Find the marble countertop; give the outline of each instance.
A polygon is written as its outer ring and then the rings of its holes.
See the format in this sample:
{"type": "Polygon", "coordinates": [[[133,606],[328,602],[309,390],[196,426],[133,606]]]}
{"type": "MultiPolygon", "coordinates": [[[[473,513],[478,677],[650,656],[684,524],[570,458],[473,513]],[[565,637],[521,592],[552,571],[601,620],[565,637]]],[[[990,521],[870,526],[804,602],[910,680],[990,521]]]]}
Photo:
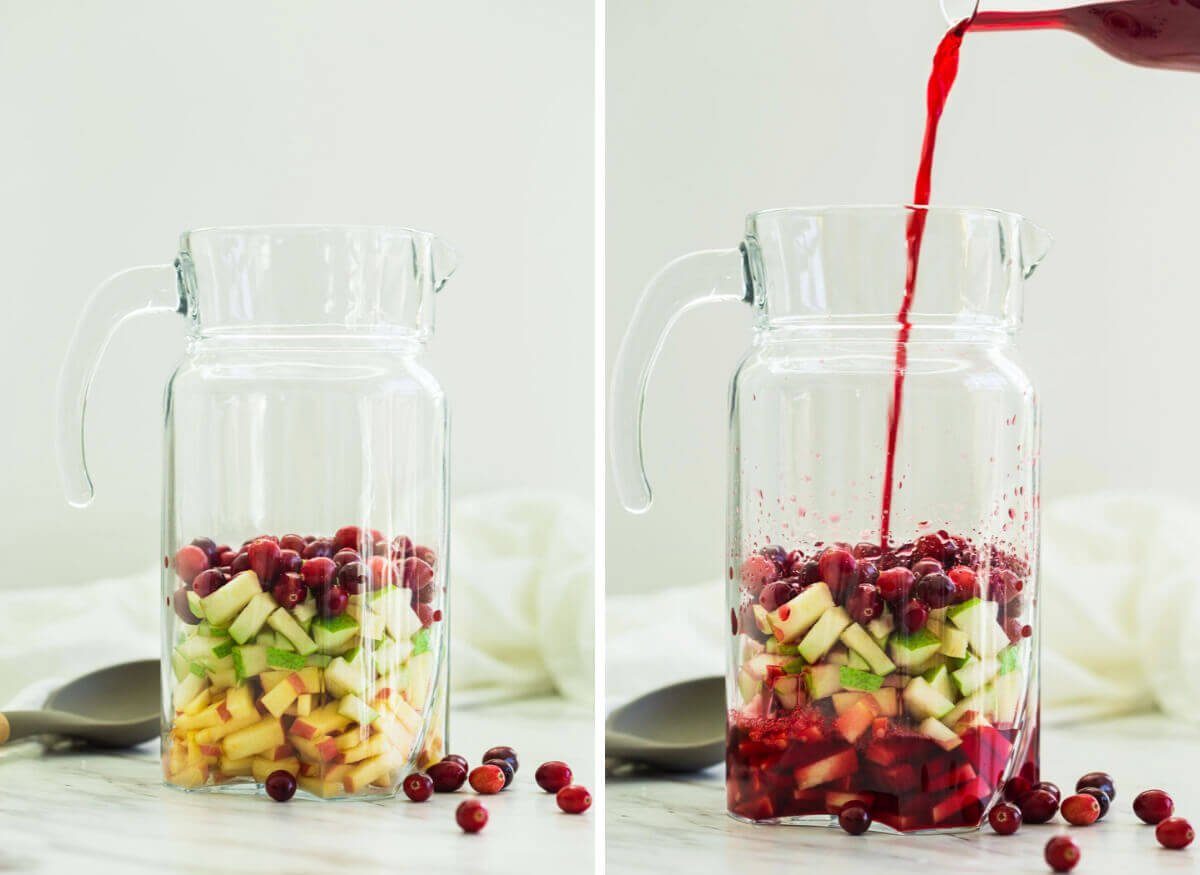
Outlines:
{"type": "Polygon", "coordinates": [[[1069,790],[1078,776],[1093,770],[1107,770],[1114,776],[1118,797],[1106,818],[1092,827],[1069,827],[1061,818],[1042,826],[1024,826],[1015,836],[1001,837],[988,829],[969,835],[904,837],[874,833],[854,839],[837,829],[750,826],[731,819],[724,814],[723,767],[697,775],[673,778],[609,777],[606,802],[606,847],[608,872],[617,875],[672,872],[695,873],[803,872],[824,875],[883,872],[900,873],[1050,873],[1042,857],[1044,843],[1057,832],[1069,832],[1082,849],[1078,875],[1200,872],[1200,843],[1182,852],[1159,848],[1151,828],[1136,820],[1131,809],[1132,798],[1143,789],[1161,786],[1174,796],[1177,813],[1200,827],[1200,729],[1176,724],[1161,716],[1141,716],[1095,724],[1049,728],[1044,736],[1043,777],[1069,790]]]}
{"type": "Polygon", "coordinates": [[[42,753],[39,745],[24,742],[0,751],[0,873],[163,875],[254,873],[258,875],[313,875],[346,872],[496,873],[591,872],[596,839],[595,810],[578,817],[559,812],[553,797],[537,788],[532,775],[540,761],[560,758],[572,765],[578,782],[595,789],[594,736],[590,712],[566,710],[558,700],[541,699],[454,711],[450,724],[453,747],[474,763],[487,747],[504,743],[514,747],[521,758],[521,769],[511,788],[486,800],[491,820],[480,834],[468,837],[455,825],[454,808],[473,794],[468,788],[417,805],[406,800],[321,802],[296,800],[282,806],[261,795],[183,793],[161,785],[156,742],[133,751],[42,753]]]}

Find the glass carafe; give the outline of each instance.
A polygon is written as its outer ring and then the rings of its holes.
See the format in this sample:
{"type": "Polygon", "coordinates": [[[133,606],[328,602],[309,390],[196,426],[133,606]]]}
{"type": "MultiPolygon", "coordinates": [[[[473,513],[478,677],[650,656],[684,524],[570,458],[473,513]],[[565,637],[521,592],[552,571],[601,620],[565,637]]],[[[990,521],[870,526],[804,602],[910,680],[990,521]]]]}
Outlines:
{"type": "Polygon", "coordinates": [[[1038,413],[1033,387],[1017,362],[1012,340],[1020,322],[1023,285],[1049,245],[1045,233],[1019,216],[987,210],[895,206],[772,210],[751,214],[740,248],[690,254],[670,264],[645,290],[614,364],[609,442],[616,487],[625,506],[636,513],[651,502],[641,454],[641,414],[646,382],[667,330],[682,311],[701,301],[745,301],[756,314],[752,344],[733,377],[730,399],[727,547],[728,709],[727,791],[730,814],[752,822],[829,824],[852,801],[867,807],[876,825],[904,832],[976,829],[1009,780],[1011,793],[1038,779],[1038,413]],[[924,210],[926,222],[903,365],[888,538],[881,535],[889,420],[897,385],[900,310],[907,268],[907,237],[915,210],[924,210]]]}
{"type": "Polygon", "coordinates": [[[83,507],[93,494],[81,445],[88,384],[111,334],[126,317],[147,312],[178,313],[188,322],[187,350],[166,391],[162,528],[162,763],[166,782],[176,787],[254,789],[279,769],[294,774],[301,792],[319,798],[392,795],[408,770],[440,760],[445,747],[447,691],[448,416],[443,391],[420,359],[433,328],[434,296],[453,270],[450,250],[431,234],[399,227],[221,227],[184,233],[174,265],[135,268],[110,278],[94,292],[80,319],[59,383],[59,462],[70,502],[83,507]]]}

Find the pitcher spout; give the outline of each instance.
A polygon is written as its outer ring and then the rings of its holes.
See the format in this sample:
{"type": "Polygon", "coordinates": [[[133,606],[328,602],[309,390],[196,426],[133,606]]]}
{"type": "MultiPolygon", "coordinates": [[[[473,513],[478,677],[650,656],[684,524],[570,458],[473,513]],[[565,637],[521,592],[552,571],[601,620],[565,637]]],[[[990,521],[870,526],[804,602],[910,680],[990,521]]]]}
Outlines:
{"type": "Polygon", "coordinates": [[[1053,244],[1053,237],[1043,228],[1030,220],[1022,218],[1018,235],[1021,268],[1023,277],[1027,279],[1031,276],[1047,255],[1053,244]]]}

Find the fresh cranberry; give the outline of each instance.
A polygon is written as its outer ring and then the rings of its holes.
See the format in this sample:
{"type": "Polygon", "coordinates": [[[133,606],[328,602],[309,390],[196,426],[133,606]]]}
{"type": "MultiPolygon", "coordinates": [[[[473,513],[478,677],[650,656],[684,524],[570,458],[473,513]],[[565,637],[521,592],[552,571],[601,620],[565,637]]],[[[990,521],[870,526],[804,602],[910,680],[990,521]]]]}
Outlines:
{"type": "Polygon", "coordinates": [[[869,561],[859,561],[855,577],[857,584],[868,584],[875,585],[878,579],[879,571],[876,565],[869,561]]]}
{"type": "Polygon", "coordinates": [[[1054,797],[1056,801],[1061,801],[1062,796],[1060,788],[1054,783],[1047,781],[1040,781],[1032,785],[1032,790],[1043,790],[1049,793],[1054,797]]]}
{"type": "Polygon", "coordinates": [[[429,547],[421,545],[416,545],[413,549],[413,554],[431,567],[435,567],[437,563],[437,555],[435,550],[429,547]]]}
{"type": "Polygon", "coordinates": [[[515,773],[519,768],[519,763],[517,754],[513,748],[509,746],[495,746],[487,750],[481,758],[483,762],[494,759],[503,759],[509,762],[515,773]]]}
{"type": "Polygon", "coordinates": [[[567,764],[560,761],[549,761],[540,765],[535,773],[535,780],[539,787],[549,793],[556,793],[564,787],[570,784],[573,776],[572,771],[567,764]]]}
{"type": "Polygon", "coordinates": [[[923,603],[916,599],[911,599],[903,608],[899,615],[899,625],[907,633],[911,634],[924,627],[928,618],[929,608],[923,603]]]}
{"type": "Polygon", "coordinates": [[[1174,806],[1172,798],[1164,791],[1160,789],[1152,789],[1141,792],[1133,801],[1133,810],[1136,816],[1147,824],[1157,824],[1169,817],[1173,814],[1174,806]]]}
{"type": "Polygon", "coordinates": [[[373,543],[371,551],[371,556],[380,556],[389,557],[394,559],[396,558],[392,551],[391,547],[386,540],[379,540],[373,543]]]}
{"type": "Polygon", "coordinates": [[[1100,818],[1100,804],[1093,796],[1079,793],[1070,796],[1061,802],[1061,814],[1068,823],[1078,826],[1090,825],[1100,818]]]}
{"type": "Polygon", "coordinates": [[[1011,617],[1004,621],[1003,627],[1010,643],[1017,643],[1024,635],[1025,624],[1019,618],[1011,617]]]}
{"type": "Polygon", "coordinates": [[[199,547],[192,545],[186,545],[178,550],[175,556],[175,569],[178,576],[185,584],[190,585],[198,575],[209,567],[209,560],[207,554],[199,547]]]}
{"type": "Polygon", "coordinates": [[[220,588],[227,582],[225,575],[218,569],[212,568],[202,572],[195,577],[192,583],[192,588],[200,598],[206,597],[220,588]]]}
{"type": "Polygon", "coordinates": [[[433,782],[434,790],[440,793],[453,792],[459,789],[467,779],[467,768],[458,762],[445,759],[427,768],[427,773],[433,782]]]}
{"type": "Polygon", "coordinates": [[[836,599],[840,599],[841,594],[854,580],[857,562],[849,551],[837,548],[833,548],[824,552],[818,561],[821,578],[829,587],[836,599]]]}
{"type": "Polygon", "coordinates": [[[333,584],[320,591],[318,598],[320,609],[323,616],[332,617],[338,616],[346,611],[349,596],[340,585],[333,584]]]}
{"type": "Polygon", "coordinates": [[[181,621],[188,625],[196,625],[200,623],[200,618],[196,617],[191,611],[188,599],[188,590],[182,586],[175,591],[172,597],[172,606],[174,611],[181,621]]]}
{"type": "Polygon", "coordinates": [[[1000,802],[989,813],[988,819],[991,826],[995,832],[1001,835],[1010,835],[1014,833],[1020,828],[1023,819],[1021,811],[1016,805],[1008,802],[1000,802]]]}
{"type": "Polygon", "coordinates": [[[1033,824],[1041,824],[1049,822],[1058,811],[1059,803],[1053,794],[1045,790],[1035,789],[1022,796],[1018,802],[1024,821],[1033,824]]]}
{"type": "Polygon", "coordinates": [[[1195,833],[1191,825],[1186,819],[1178,817],[1169,817],[1158,824],[1155,831],[1156,838],[1163,847],[1170,849],[1183,849],[1192,843],[1195,837],[1195,833]]]}
{"type": "Polygon", "coordinates": [[[357,526],[347,526],[338,529],[335,533],[332,542],[333,549],[335,553],[348,548],[357,550],[363,541],[364,536],[362,530],[357,526]]]}
{"type": "Polygon", "coordinates": [[[340,568],[349,563],[361,561],[361,557],[358,552],[352,549],[346,548],[336,552],[332,557],[335,564],[340,568]]]}
{"type": "Polygon", "coordinates": [[[759,550],[759,555],[771,561],[776,567],[781,575],[785,571],[787,560],[787,552],[781,545],[768,545],[759,550]]]}
{"type": "Polygon", "coordinates": [[[927,574],[940,573],[944,570],[941,562],[935,559],[930,558],[926,558],[918,561],[913,564],[911,570],[915,577],[919,578],[927,574]]]}
{"type": "Polygon", "coordinates": [[[411,590],[419,592],[429,587],[432,583],[434,574],[433,569],[430,565],[421,559],[414,556],[403,560],[403,585],[411,590]]]}
{"type": "Polygon", "coordinates": [[[1031,782],[1026,778],[1020,775],[1017,775],[1007,781],[1003,788],[1003,796],[1006,801],[1015,802],[1022,796],[1033,788],[1031,782]]]}
{"type": "Polygon", "coordinates": [[[317,539],[307,544],[301,552],[302,557],[306,560],[325,557],[326,558],[331,557],[334,553],[332,541],[329,539],[317,539]]]}
{"type": "Polygon", "coordinates": [[[882,553],[882,548],[877,544],[869,542],[860,542],[853,547],[852,554],[857,559],[874,559],[879,557],[882,553]]]}
{"type": "Polygon", "coordinates": [[[980,593],[977,576],[973,570],[962,565],[951,568],[947,573],[956,588],[955,601],[962,602],[978,597],[980,593]]]}
{"type": "Polygon", "coordinates": [[[248,553],[244,551],[238,554],[233,560],[230,565],[231,571],[235,576],[244,572],[250,570],[250,562],[248,553]]]}
{"type": "Polygon", "coordinates": [[[989,600],[1003,604],[1018,596],[1023,587],[1023,582],[1013,572],[1006,569],[1002,569],[993,573],[990,579],[989,588],[989,600]]]}
{"type": "Polygon", "coordinates": [[[394,537],[389,547],[385,541],[385,550],[381,553],[376,549],[376,555],[390,555],[391,559],[399,561],[413,555],[414,547],[412,540],[404,535],[394,537]]]}
{"type": "Polygon", "coordinates": [[[877,587],[866,583],[857,585],[851,593],[847,602],[847,609],[853,619],[861,625],[866,625],[881,615],[884,608],[884,602],[877,587]]]}
{"type": "Polygon", "coordinates": [[[456,821],[462,830],[468,833],[476,833],[483,829],[488,821],[488,812],[485,806],[476,799],[468,799],[460,804],[456,810],[456,821]]]}
{"type": "Polygon", "coordinates": [[[917,539],[913,547],[913,555],[917,560],[929,558],[937,560],[941,564],[945,558],[946,544],[942,537],[936,534],[930,534],[917,539]]]}
{"type": "Polygon", "coordinates": [[[940,572],[923,575],[916,583],[916,595],[926,604],[933,608],[939,608],[948,606],[953,602],[956,592],[955,586],[948,576],[940,572]]]}
{"type": "Polygon", "coordinates": [[[233,561],[238,554],[230,548],[222,551],[219,555],[217,563],[218,567],[226,567],[231,566],[233,561]]]}
{"type": "Polygon", "coordinates": [[[505,759],[494,758],[486,761],[484,765],[494,766],[500,769],[504,776],[504,788],[508,788],[515,776],[515,771],[511,763],[505,759]]]}
{"type": "Polygon", "coordinates": [[[759,597],[759,602],[763,608],[769,612],[777,610],[780,605],[785,604],[801,592],[801,587],[793,581],[789,579],[768,584],[763,590],[759,597]]]}
{"type": "Polygon", "coordinates": [[[433,622],[440,621],[441,617],[441,611],[434,610],[429,604],[420,603],[415,605],[414,608],[423,627],[427,627],[431,626],[433,622]]]}
{"type": "Polygon", "coordinates": [[[1050,839],[1045,846],[1044,856],[1047,863],[1055,872],[1068,872],[1076,866],[1080,858],[1079,848],[1071,838],[1064,836],[1057,836],[1050,839]]]}
{"type": "Polygon", "coordinates": [[[787,555],[784,565],[784,575],[790,576],[798,573],[803,566],[806,560],[804,554],[798,550],[792,550],[787,555]]]}
{"type": "Polygon", "coordinates": [[[801,585],[806,587],[821,581],[821,575],[819,562],[814,559],[810,559],[802,564],[798,570],[797,574],[798,580],[801,585]]]}
{"type": "Polygon", "coordinates": [[[1100,807],[1100,811],[1098,819],[1103,819],[1109,811],[1111,801],[1107,794],[1103,791],[1099,789],[1090,787],[1079,790],[1079,794],[1092,796],[1098,803],[1100,807]]]}
{"type": "Polygon", "coordinates": [[[368,564],[372,589],[378,590],[390,585],[398,585],[400,574],[394,562],[386,556],[372,556],[368,564]]]}
{"type": "Polygon", "coordinates": [[[301,575],[306,585],[315,592],[319,591],[329,585],[333,580],[337,569],[332,559],[327,557],[316,557],[304,561],[301,568],[301,575]]]}
{"type": "Polygon", "coordinates": [[[855,804],[851,804],[841,809],[838,815],[838,823],[845,832],[852,835],[861,835],[869,829],[872,821],[871,815],[865,807],[855,804]]]}
{"type": "Polygon", "coordinates": [[[265,783],[265,790],[271,798],[278,802],[287,802],[294,796],[297,786],[296,778],[289,772],[281,769],[271,772],[268,776],[265,783]]]}
{"type": "Polygon", "coordinates": [[[290,550],[302,555],[307,543],[304,538],[296,534],[286,534],[280,538],[279,544],[282,550],[290,550]]]}
{"type": "Polygon", "coordinates": [[[308,590],[300,575],[294,572],[290,572],[279,575],[272,589],[273,598],[283,607],[293,608],[305,600],[308,590]]]}
{"type": "Polygon", "coordinates": [[[351,561],[338,568],[336,577],[338,584],[350,594],[357,594],[363,591],[369,585],[370,577],[368,567],[360,561],[351,561]]]}
{"type": "Polygon", "coordinates": [[[276,542],[265,539],[260,539],[253,542],[247,549],[250,560],[251,569],[258,577],[263,586],[269,588],[272,584],[279,571],[279,567],[281,551],[279,546],[276,542]]]}
{"type": "Polygon", "coordinates": [[[303,560],[300,554],[296,551],[289,549],[281,549],[279,561],[279,574],[292,573],[299,573],[303,564],[303,560]]]}
{"type": "Polygon", "coordinates": [[[877,581],[877,585],[884,600],[894,605],[900,605],[907,601],[911,593],[915,578],[912,572],[906,568],[898,566],[881,572],[877,581]]]}
{"type": "Polygon", "coordinates": [[[209,567],[216,567],[219,563],[221,549],[211,538],[201,537],[192,540],[191,545],[199,548],[204,552],[208,560],[209,567]]]}
{"type": "MultiPolygon", "coordinates": [[[[756,554],[746,558],[742,564],[740,573],[742,582],[746,590],[752,594],[758,594],[764,586],[775,581],[779,576],[779,567],[767,557],[756,554]]],[[[405,560],[406,566],[409,561],[421,562],[413,556],[410,560],[405,560]]]]}
{"type": "Polygon", "coordinates": [[[1086,788],[1093,788],[1101,790],[1109,797],[1111,801],[1115,801],[1115,787],[1112,776],[1107,773],[1103,772],[1092,772],[1086,774],[1079,779],[1076,784],[1076,792],[1086,788]]]}
{"type": "Polygon", "coordinates": [[[556,794],[556,801],[562,811],[572,814],[583,814],[591,805],[592,799],[588,790],[580,785],[571,784],[561,788],[556,794]]]}
{"type": "Polygon", "coordinates": [[[472,788],[478,793],[488,795],[500,792],[505,787],[505,780],[503,772],[497,766],[484,764],[470,771],[469,781],[472,788]]]}
{"type": "Polygon", "coordinates": [[[404,780],[402,786],[407,797],[414,802],[423,802],[428,800],[434,792],[434,785],[432,779],[427,775],[419,773],[414,773],[407,776],[404,780]]]}

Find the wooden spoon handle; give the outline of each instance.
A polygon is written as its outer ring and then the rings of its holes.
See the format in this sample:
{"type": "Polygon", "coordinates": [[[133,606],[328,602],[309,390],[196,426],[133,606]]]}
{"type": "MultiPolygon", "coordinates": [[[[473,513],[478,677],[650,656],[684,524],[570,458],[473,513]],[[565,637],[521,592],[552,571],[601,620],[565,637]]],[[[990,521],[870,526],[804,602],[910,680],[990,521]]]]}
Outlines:
{"type": "Polygon", "coordinates": [[[10,725],[8,720],[2,712],[0,712],[0,745],[6,744],[10,736],[10,725]]]}

